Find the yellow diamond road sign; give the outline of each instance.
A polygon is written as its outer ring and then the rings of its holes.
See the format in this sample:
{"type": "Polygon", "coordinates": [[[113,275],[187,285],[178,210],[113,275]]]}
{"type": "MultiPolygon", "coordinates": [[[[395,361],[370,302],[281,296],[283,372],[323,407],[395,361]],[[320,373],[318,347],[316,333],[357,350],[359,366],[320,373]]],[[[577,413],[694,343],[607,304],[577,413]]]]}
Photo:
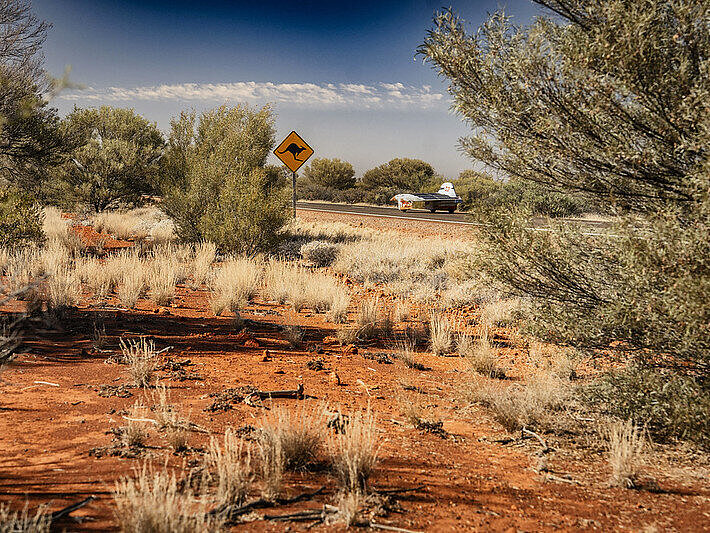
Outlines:
{"type": "Polygon", "coordinates": [[[295,131],[292,131],[273,152],[291,171],[295,172],[313,155],[314,151],[295,131]]]}

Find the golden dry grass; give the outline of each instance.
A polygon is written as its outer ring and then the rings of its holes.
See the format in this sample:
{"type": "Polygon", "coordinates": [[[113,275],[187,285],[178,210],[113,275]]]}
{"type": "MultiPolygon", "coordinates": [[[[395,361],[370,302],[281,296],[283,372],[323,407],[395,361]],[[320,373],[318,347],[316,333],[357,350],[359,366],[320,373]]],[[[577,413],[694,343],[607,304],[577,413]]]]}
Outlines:
{"type": "Polygon", "coordinates": [[[49,533],[51,524],[50,515],[44,506],[39,507],[34,513],[30,512],[27,505],[20,511],[11,511],[9,507],[5,504],[0,504],[0,533],[49,533]]]}
{"type": "Polygon", "coordinates": [[[450,321],[447,317],[440,313],[434,313],[430,319],[430,345],[432,352],[436,355],[443,355],[451,351],[452,344],[452,326],[450,321]]]}
{"type": "Polygon", "coordinates": [[[348,423],[343,432],[332,435],[329,443],[329,447],[332,459],[334,472],[342,490],[346,493],[366,491],[369,479],[374,469],[378,459],[379,448],[376,425],[376,418],[369,408],[364,414],[360,412],[352,414],[348,417],[348,423]]]}
{"type": "Polygon", "coordinates": [[[611,478],[611,485],[629,488],[639,487],[639,481],[645,467],[649,446],[648,441],[643,430],[635,425],[631,420],[625,421],[611,421],[604,431],[608,449],[608,460],[612,471],[611,478]]]}
{"type": "Polygon", "coordinates": [[[240,505],[245,501],[254,480],[254,475],[251,462],[251,451],[236,434],[232,428],[227,428],[222,441],[212,436],[205,458],[205,464],[215,485],[216,498],[219,505],[240,505]]]}
{"type": "Polygon", "coordinates": [[[124,360],[128,365],[129,369],[129,373],[135,385],[139,387],[148,387],[152,382],[155,369],[157,365],[157,357],[153,341],[142,337],[137,340],[129,339],[120,339],[120,346],[124,360]]]}
{"type": "Polygon", "coordinates": [[[126,533],[200,533],[208,531],[218,531],[224,526],[224,517],[218,514],[214,515],[209,514],[206,500],[193,493],[189,488],[179,488],[175,475],[165,469],[155,470],[144,463],[141,469],[137,470],[135,478],[124,478],[116,483],[113,495],[116,506],[115,514],[120,530],[126,533]]]}
{"type": "Polygon", "coordinates": [[[283,456],[284,468],[291,470],[301,470],[317,460],[323,448],[326,426],[323,408],[315,407],[308,408],[302,406],[293,412],[282,407],[275,407],[263,418],[261,426],[263,437],[268,440],[279,439],[283,456]]]}
{"type": "Polygon", "coordinates": [[[230,258],[218,267],[211,285],[212,293],[210,304],[214,313],[219,316],[226,310],[237,312],[239,308],[254,297],[258,292],[263,271],[263,264],[258,260],[244,257],[230,258]]]}

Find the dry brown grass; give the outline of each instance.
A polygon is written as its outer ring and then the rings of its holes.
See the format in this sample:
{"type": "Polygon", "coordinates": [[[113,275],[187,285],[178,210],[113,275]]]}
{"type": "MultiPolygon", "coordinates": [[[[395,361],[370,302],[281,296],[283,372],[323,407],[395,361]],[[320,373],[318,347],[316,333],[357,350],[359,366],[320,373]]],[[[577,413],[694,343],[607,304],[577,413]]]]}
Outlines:
{"type": "Polygon", "coordinates": [[[128,423],[120,428],[121,432],[120,435],[122,443],[126,446],[131,447],[140,447],[144,445],[148,437],[148,433],[145,420],[146,416],[146,407],[136,401],[125,418],[128,423]]]}
{"type": "Polygon", "coordinates": [[[491,409],[495,418],[509,431],[517,431],[524,427],[531,428],[549,427],[553,424],[555,414],[563,409],[568,401],[571,390],[569,383],[549,373],[539,372],[528,377],[526,383],[514,383],[506,386],[500,382],[494,382],[481,378],[472,380],[468,392],[469,399],[475,402],[483,404],[491,409]]]}
{"type": "Polygon", "coordinates": [[[49,533],[51,521],[49,514],[44,506],[39,507],[34,513],[30,512],[27,504],[22,511],[11,511],[9,506],[0,503],[0,533],[49,533]]]}
{"type": "Polygon", "coordinates": [[[500,365],[499,358],[496,351],[487,336],[483,336],[475,341],[469,335],[459,335],[457,342],[457,350],[460,356],[465,357],[473,370],[485,376],[492,378],[502,379],[506,377],[505,371],[500,365]]]}
{"type": "Polygon", "coordinates": [[[450,321],[442,314],[434,313],[430,319],[430,345],[432,352],[436,355],[443,355],[451,351],[452,343],[452,326],[450,321]]]}
{"type": "Polygon", "coordinates": [[[214,313],[219,316],[226,310],[236,312],[257,294],[263,269],[263,263],[254,259],[242,257],[229,259],[217,268],[212,284],[212,296],[210,304],[214,313]]]}
{"type": "Polygon", "coordinates": [[[298,265],[294,265],[279,261],[271,261],[267,267],[265,277],[264,292],[267,297],[281,304],[288,303],[297,311],[308,308],[316,312],[329,312],[334,321],[339,322],[344,320],[349,303],[349,298],[347,290],[344,285],[333,277],[323,273],[311,271],[298,265]]]}
{"type": "Polygon", "coordinates": [[[612,470],[611,485],[629,488],[638,487],[641,476],[645,468],[649,444],[643,430],[635,426],[632,421],[616,421],[609,423],[604,432],[608,448],[608,460],[612,470]]]}
{"type": "Polygon", "coordinates": [[[316,407],[308,408],[302,406],[293,412],[281,407],[274,407],[264,418],[262,422],[262,433],[264,438],[268,440],[279,439],[283,456],[284,468],[291,470],[303,470],[316,461],[322,450],[323,446],[326,425],[324,415],[324,409],[316,407]]]}
{"type": "Polygon", "coordinates": [[[139,387],[148,387],[152,382],[155,369],[157,365],[157,356],[153,341],[147,340],[144,336],[137,340],[127,339],[120,339],[120,345],[124,360],[129,366],[129,373],[135,385],[139,387]]]}
{"type": "Polygon", "coordinates": [[[232,428],[227,428],[221,443],[217,438],[212,437],[205,458],[206,466],[216,485],[216,497],[219,505],[240,505],[246,500],[254,478],[251,462],[251,452],[237,436],[232,428]]]}
{"type": "Polygon", "coordinates": [[[224,526],[224,517],[220,515],[209,515],[205,498],[200,498],[188,488],[179,488],[175,476],[164,469],[156,471],[144,464],[133,479],[125,478],[116,483],[113,495],[116,506],[115,514],[120,530],[126,533],[200,533],[208,531],[218,531],[224,526]]]}
{"type": "Polygon", "coordinates": [[[54,272],[50,275],[47,284],[48,298],[47,303],[51,309],[61,309],[74,306],[78,303],[81,296],[81,286],[80,277],[71,265],[67,266],[58,266],[54,272]]]}
{"type": "Polygon", "coordinates": [[[262,437],[257,440],[257,448],[260,458],[259,465],[262,484],[261,493],[263,498],[271,500],[276,498],[280,495],[283,482],[283,475],[285,467],[284,454],[281,439],[277,438],[270,432],[263,432],[262,437]]]}
{"type": "Polygon", "coordinates": [[[349,422],[343,432],[332,435],[329,445],[334,471],[343,492],[347,493],[367,490],[368,481],[377,463],[379,449],[375,417],[369,408],[366,412],[353,414],[348,417],[349,422]]]}
{"type": "Polygon", "coordinates": [[[188,418],[180,414],[178,410],[170,401],[170,390],[163,384],[157,383],[150,395],[153,405],[154,417],[159,427],[163,432],[166,441],[171,448],[177,452],[188,449],[189,433],[188,429],[190,422],[188,418]]]}
{"type": "Polygon", "coordinates": [[[162,256],[156,258],[150,263],[147,274],[147,283],[149,290],[150,299],[157,305],[167,305],[171,303],[175,296],[175,288],[179,278],[180,265],[173,259],[162,256]]]}
{"type": "Polygon", "coordinates": [[[191,284],[193,288],[201,288],[208,280],[212,265],[216,256],[216,244],[209,242],[201,242],[195,249],[194,257],[192,261],[192,280],[191,284]]]}
{"type": "Polygon", "coordinates": [[[112,274],[120,277],[120,283],[118,287],[117,294],[119,300],[122,305],[128,308],[134,308],[138,300],[143,294],[145,287],[145,281],[144,262],[135,256],[127,254],[114,264],[108,266],[114,268],[118,266],[122,267],[120,271],[112,274]]]}

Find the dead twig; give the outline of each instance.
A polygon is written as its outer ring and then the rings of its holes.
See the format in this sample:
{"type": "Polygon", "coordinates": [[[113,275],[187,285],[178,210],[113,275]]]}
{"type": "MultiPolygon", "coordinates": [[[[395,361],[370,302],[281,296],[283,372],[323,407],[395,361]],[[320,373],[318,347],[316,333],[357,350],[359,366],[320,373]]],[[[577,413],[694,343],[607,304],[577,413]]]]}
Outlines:
{"type": "Polygon", "coordinates": [[[228,520],[232,520],[253,510],[274,507],[278,505],[286,505],[310,499],[320,494],[325,490],[324,486],[315,491],[304,493],[291,498],[279,498],[272,500],[261,498],[240,506],[221,506],[212,510],[209,514],[214,515],[224,513],[228,520]]]}
{"type": "Polygon", "coordinates": [[[416,531],[415,531],[397,527],[380,524],[372,522],[366,523],[370,527],[389,531],[393,531],[403,533],[421,533],[416,531]]]}
{"type": "Polygon", "coordinates": [[[424,484],[411,488],[401,489],[373,489],[373,492],[381,495],[390,494],[398,494],[417,491],[425,488],[424,484]]]}
{"type": "Polygon", "coordinates": [[[79,502],[70,505],[52,513],[50,517],[50,521],[53,522],[70,515],[73,512],[83,507],[88,504],[92,501],[95,500],[95,496],[92,495],[79,502]]]}
{"type": "Polygon", "coordinates": [[[536,438],[543,448],[541,453],[547,453],[554,450],[550,447],[549,447],[542,437],[538,434],[524,427],[521,430],[522,438],[525,438],[525,435],[530,436],[536,438]]]}

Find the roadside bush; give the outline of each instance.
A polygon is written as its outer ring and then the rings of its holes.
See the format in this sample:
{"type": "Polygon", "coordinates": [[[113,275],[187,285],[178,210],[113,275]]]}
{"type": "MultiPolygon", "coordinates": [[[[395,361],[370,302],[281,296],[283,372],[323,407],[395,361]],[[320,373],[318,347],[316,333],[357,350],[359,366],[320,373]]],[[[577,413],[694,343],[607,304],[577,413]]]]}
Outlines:
{"type": "Polygon", "coordinates": [[[581,396],[586,402],[608,414],[624,420],[632,420],[635,424],[646,427],[656,441],[663,442],[678,438],[695,442],[706,449],[710,449],[710,388],[695,379],[678,375],[671,372],[633,366],[624,370],[608,373],[591,385],[581,390],[581,396]]]}
{"type": "Polygon", "coordinates": [[[302,246],[300,250],[301,256],[307,261],[317,266],[322,267],[330,266],[336,258],[339,250],[337,245],[322,241],[310,241],[302,246]]]}
{"type": "Polygon", "coordinates": [[[194,114],[182,113],[179,118],[171,122],[172,128],[164,165],[165,176],[160,184],[165,197],[161,206],[175,223],[177,237],[186,242],[212,241],[222,251],[238,252],[250,254],[275,249],[280,237],[279,231],[288,219],[287,198],[277,173],[265,167],[266,159],[274,144],[274,121],[269,106],[256,110],[244,105],[233,107],[224,106],[201,114],[198,121],[194,114]]]}
{"type": "Polygon", "coordinates": [[[303,174],[305,179],[317,185],[324,187],[330,187],[339,190],[348,189],[354,187],[355,183],[355,171],[350,163],[336,159],[315,158],[305,170],[303,174]]]}
{"type": "Polygon", "coordinates": [[[419,192],[435,175],[432,165],[421,160],[405,158],[397,158],[372,169],[366,171],[358,185],[364,189],[371,190],[380,188],[397,189],[401,192],[406,191],[419,192]]]}

